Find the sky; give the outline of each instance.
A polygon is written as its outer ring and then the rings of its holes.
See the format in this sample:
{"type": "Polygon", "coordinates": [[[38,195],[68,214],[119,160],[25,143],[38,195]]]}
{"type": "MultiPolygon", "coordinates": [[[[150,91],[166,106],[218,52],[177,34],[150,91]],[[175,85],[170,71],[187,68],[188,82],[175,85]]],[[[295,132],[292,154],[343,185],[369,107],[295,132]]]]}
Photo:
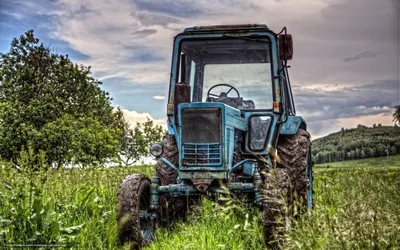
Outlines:
{"type": "Polygon", "coordinates": [[[5,53],[9,50],[11,39],[19,36],[29,29],[34,29],[37,37],[60,54],[67,54],[74,62],[92,66],[93,76],[104,82],[102,88],[110,93],[115,107],[119,106],[123,109],[126,119],[132,123],[145,121],[147,116],[165,126],[166,107],[173,37],[186,27],[200,25],[255,23],[265,24],[276,33],[286,26],[294,41],[294,58],[290,62],[290,76],[297,113],[305,119],[313,139],[338,131],[342,127],[351,128],[361,124],[369,126],[373,124],[393,125],[393,107],[400,104],[400,52],[399,48],[400,38],[399,0],[246,0],[204,0],[200,1],[178,0],[19,0],[0,0],[0,53],[5,53]]]}

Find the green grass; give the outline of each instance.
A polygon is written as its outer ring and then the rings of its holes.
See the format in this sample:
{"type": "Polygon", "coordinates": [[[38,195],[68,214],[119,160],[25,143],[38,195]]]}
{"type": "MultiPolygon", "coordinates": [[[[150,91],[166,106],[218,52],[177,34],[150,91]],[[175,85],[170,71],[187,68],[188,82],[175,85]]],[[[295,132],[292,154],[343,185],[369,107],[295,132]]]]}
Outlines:
{"type": "Polygon", "coordinates": [[[121,180],[127,175],[140,172],[149,175],[153,174],[153,167],[144,167],[120,168],[104,168],[81,170],[77,169],[61,171],[27,172],[20,173],[13,169],[0,169],[0,248],[4,247],[8,248],[12,244],[58,244],[89,249],[114,249],[117,235],[115,222],[116,196],[121,180]]]}
{"type": "MultiPolygon", "coordinates": [[[[120,181],[128,174],[142,172],[150,176],[154,170],[150,167],[95,169],[63,171],[52,171],[32,173],[22,173],[6,168],[0,169],[0,247],[10,248],[10,244],[60,244],[82,249],[122,249],[116,245],[117,236],[115,219],[116,195],[120,181]]],[[[329,169],[319,168],[315,173],[315,207],[312,217],[299,217],[280,239],[279,243],[283,249],[400,249],[400,179],[399,158],[389,157],[331,164],[329,169]]],[[[262,227],[256,209],[238,203],[227,207],[220,207],[207,200],[202,205],[194,209],[186,222],[177,222],[169,228],[158,228],[156,235],[156,239],[147,249],[263,249],[262,227]]]]}
{"type": "Polygon", "coordinates": [[[368,168],[372,167],[377,168],[399,168],[400,166],[400,155],[394,155],[394,156],[371,158],[359,160],[353,160],[337,162],[327,163],[321,164],[317,164],[313,167],[318,170],[321,168],[368,168]]]}

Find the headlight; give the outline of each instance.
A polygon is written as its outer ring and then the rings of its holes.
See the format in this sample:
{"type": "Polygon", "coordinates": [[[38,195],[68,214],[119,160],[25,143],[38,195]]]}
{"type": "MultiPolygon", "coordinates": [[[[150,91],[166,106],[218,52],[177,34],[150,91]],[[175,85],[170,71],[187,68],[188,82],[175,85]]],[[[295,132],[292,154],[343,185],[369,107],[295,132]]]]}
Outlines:
{"type": "Polygon", "coordinates": [[[150,152],[153,156],[157,157],[161,156],[163,152],[163,148],[162,144],[158,143],[155,143],[150,146],[150,152]]]}

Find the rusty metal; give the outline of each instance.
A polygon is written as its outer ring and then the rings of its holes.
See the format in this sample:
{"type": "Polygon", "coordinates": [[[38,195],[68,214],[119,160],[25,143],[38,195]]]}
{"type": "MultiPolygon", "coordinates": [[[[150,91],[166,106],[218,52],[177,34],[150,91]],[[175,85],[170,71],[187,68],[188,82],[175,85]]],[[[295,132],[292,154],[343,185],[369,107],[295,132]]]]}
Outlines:
{"type": "Polygon", "coordinates": [[[255,187],[254,183],[248,183],[236,182],[234,183],[230,183],[226,185],[226,188],[222,188],[221,186],[210,186],[207,191],[203,192],[201,192],[192,185],[188,184],[172,184],[164,186],[159,186],[157,190],[158,190],[159,194],[162,194],[167,193],[175,197],[199,194],[207,193],[211,194],[216,193],[226,193],[226,190],[232,191],[249,192],[253,192],[255,187]]]}
{"type": "Polygon", "coordinates": [[[237,25],[218,25],[204,26],[200,26],[194,27],[194,30],[235,30],[239,29],[239,30],[243,29],[258,28],[266,28],[266,26],[261,26],[257,24],[239,24],[237,25]]]}
{"type": "Polygon", "coordinates": [[[192,179],[192,182],[193,184],[199,192],[203,193],[206,192],[212,181],[212,179],[205,179],[200,178],[196,179],[192,179]]]}

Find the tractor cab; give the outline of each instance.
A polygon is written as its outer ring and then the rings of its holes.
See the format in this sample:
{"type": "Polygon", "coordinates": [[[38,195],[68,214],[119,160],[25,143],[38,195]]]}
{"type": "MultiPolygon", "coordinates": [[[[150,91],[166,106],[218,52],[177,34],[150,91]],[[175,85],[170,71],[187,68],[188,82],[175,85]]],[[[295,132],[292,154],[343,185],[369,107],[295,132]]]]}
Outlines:
{"type": "Polygon", "coordinates": [[[251,40],[238,38],[224,35],[221,39],[193,40],[183,40],[180,47],[181,65],[179,73],[181,77],[180,83],[185,83],[189,85],[190,89],[190,102],[219,102],[243,111],[260,110],[272,110],[273,106],[273,90],[271,45],[267,37],[251,40]]]}
{"type": "Polygon", "coordinates": [[[178,144],[180,179],[192,179],[196,176],[202,176],[205,169],[210,170],[209,179],[227,179],[230,170],[239,162],[243,160],[251,161],[261,155],[269,162],[268,152],[275,146],[282,123],[283,118],[287,120],[289,115],[294,115],[295,111],[285,62],[292,57],[292,40],[290,35],[284,34],[278,35],[273,32],[265,25],[229,25],[227,26],[203,26],[187,28],[175,37],[173,54],[168,109],[167,107],[169,133],[174,135],[178,144]]]}

